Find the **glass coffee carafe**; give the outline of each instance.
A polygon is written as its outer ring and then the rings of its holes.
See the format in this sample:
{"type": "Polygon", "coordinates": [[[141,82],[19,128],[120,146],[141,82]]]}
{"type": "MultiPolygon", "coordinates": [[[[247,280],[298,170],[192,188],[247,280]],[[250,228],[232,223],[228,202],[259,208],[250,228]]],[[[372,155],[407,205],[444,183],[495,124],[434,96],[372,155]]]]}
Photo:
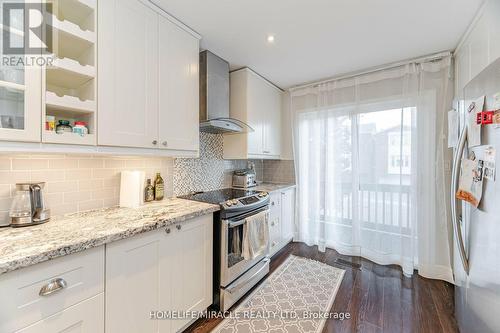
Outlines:
{"type": "Polygon", "coordinates": [[[20,183],[16,184],[16,193],[12,203],[11,208],[9,213],[11,225],[13,227],[17,227],[41,224],[47,222],[50,218],[50,211],[47,207],[45,200],[44,202],[43,189],[46,183],[40,182],[36,183],[20,183]]]}

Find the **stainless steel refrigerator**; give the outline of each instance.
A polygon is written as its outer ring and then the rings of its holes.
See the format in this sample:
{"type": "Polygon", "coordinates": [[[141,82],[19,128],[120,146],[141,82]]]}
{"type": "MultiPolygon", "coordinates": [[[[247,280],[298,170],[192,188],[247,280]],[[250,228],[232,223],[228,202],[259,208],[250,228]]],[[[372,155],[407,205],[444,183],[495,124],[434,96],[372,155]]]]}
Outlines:
{"type": "MultiPolygon", "coordinates": [[[[455,293],[455,312],[461,333],[475,332],[500,332],[500,173],[497,169],[496,182],[484,179],[482,200],[477,208],[458,200],[452,202],[454,233],[454,272],[456,284],[455,293]]],[[[458,147],[455,151],[453,167],[452,194],[456,189],[460,167],[461,157],[468,156],[473,152],[479,157],[482,153],[483,146],[467,148],[467,132],[465,124],[465,119],[470,103],[482,95],[486,95],[485,110],[491,110],[498,103],[494,95],[500,92],[500,58],[489,66],[477,76],[464,88],[462,99],[459,103],[459,107],[461,134],[458,147]]],[[[481,145],[493,145],[496,149],[496,167],[500,168],[500,128],[495,128],[495,125],[482,125],[481,145]]]]}

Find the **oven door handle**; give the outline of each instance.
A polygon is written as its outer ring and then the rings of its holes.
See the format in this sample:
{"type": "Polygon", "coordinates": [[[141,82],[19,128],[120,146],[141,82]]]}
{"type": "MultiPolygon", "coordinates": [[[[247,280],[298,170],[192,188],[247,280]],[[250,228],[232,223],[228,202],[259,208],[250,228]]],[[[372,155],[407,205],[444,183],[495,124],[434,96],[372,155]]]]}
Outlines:
{"type": "MultiPolygon", "coordinates": [[[[226,289],[227,292],[231,293],[231,294],[240,289],[250,281],[257,276],[265,269],[266,269],[266,265],[263,265],[260,269],[247,279],[246,280],[239,283],[226,289]]],[[[262,260],[262,263],[266,263],[270,261],[270,259],[268,258],[266,258],[262,260]]]]}
{"type": "Polygon", "coordinates": [[[230,229],[235,227],[240,226],[246,223],[246,219],[243,219],[241,220],[228,223],[228,228],[230,228],[230,229]]]}

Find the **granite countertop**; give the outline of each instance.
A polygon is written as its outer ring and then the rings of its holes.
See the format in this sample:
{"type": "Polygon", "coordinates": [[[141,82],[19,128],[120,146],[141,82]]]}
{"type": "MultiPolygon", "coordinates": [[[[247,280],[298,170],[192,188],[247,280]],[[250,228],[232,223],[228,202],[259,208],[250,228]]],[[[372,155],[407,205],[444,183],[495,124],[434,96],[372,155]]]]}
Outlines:
{"type": "Polygon", "coordinates": [[[286,184],[268,183],[260,183],[255,187],[251,188],[252,190],[261,191],[272,192],[290,188],[297,186],[294,184],[286,184]]]}
{"type": "Polygon", "coordinates": [[[172,198],[158,202],[147,204],[137,209],[116,207],[67,215],[57,218],[53,218],[47,223],[41,225],[21,228],[8,228],[0,229],[0,274],[4,273],[91,248],[184,221],[200,216],[212,213],[219,210],[220,206],[176,198],[172,198]]]}

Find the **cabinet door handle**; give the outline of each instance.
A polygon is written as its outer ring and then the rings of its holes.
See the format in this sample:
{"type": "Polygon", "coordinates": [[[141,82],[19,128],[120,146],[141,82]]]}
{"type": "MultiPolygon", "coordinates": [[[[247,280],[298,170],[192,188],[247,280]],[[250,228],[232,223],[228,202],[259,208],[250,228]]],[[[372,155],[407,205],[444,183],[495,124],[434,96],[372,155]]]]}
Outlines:
{"type": "Polygon", "coordinates": [[[167,147],[168,146],[168,142],[167,141],[163,141],[162,144],[163,146],[167,147]]]}
{"type": "Polygon", "coordinates": [[[152,143],[153,145],[157,145],[158,143],[158,141],[157,140],[153,140],[152,143]]]}
{"type": "Polygon", "coordinates": [[[170,234],[171,230],[172,229],[168,228],[165,230],[167,234],[170,234]]]}
{"type": "Polygon", "coordinates": [[[264,154],[270,154],[270,151],[263,151],[264,154]]]}
{"type": "Polygon", "coordinates": [[[176,226],[177,230],[181,230],[182,226],[179,224],[177,225],[176,226]]]}
{"type": "Polygon", "coordinates": [[[40,297],[41,296],[47,296],[52,294],[65,288],[66,288],[67,284],[65,280],[62,278],[57,278],[53,280],[52,280],[47,284],[42,287],[39,292],[40,297]]]}
{"type": "Polygon", "coordinates": [[[274,206],[275,204],[274,200],[272,203],[271,201],[271,205],[274,206]]]}

